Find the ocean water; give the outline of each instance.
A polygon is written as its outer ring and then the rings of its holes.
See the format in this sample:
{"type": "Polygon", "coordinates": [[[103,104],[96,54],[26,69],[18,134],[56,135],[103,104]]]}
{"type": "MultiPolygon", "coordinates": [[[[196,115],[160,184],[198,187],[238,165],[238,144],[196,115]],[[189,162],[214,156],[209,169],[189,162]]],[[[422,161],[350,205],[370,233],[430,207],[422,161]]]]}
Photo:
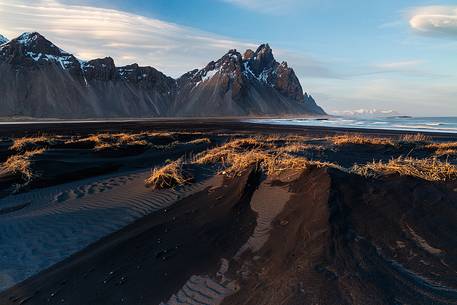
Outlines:
{"type": "Polygon", "coordinates": [[[320,127],[358,128],[363,129],[395,130],[402,131],[433,132],[457,133],[457,117],[399,117],[373,118],[345,117],[331,117],[323,119],[310,118],[304,119],[255,119],[247,120],[247,122],[254,123],[281,125],[315,126],[320,127]]]}

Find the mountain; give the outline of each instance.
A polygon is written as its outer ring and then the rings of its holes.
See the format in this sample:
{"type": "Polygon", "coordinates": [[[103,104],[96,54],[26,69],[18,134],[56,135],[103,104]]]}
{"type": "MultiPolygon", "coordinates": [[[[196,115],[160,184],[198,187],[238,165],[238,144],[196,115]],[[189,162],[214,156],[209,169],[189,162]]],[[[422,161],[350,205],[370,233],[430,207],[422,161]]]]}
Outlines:
{"type": "Polygon", "coordinates": [[[342,116],[359,117],[365,117],[370,118],[381,117],[396,116],[400,114],[397,111],[391,110],[367,109],[358,109],[356,110],[355,110],[333,111],[333,114],[342,116]]]}
{"type": "Polygon", "coordinates": [[[0,33],[0,45],[4,44],[8,42],[8,39],[2,35],[0,33]]]}
{"type": "Polygon", "coordinates": [[[264,114],[268,115],[313,113],[320,114],[325,114],[323,110],[315,104],[313,98],[303,93],[301,86],[293,70],[284,62],[280,64],[274,58],[271,49],[268,44],[263,44],[255,51],[247,50],[243,56],[235,50],[231,50],[216,62],[212,61],[204,68],[186,73],[177,80],[179,89],[174,111],[178,115],[196,115],[207,116],[216,115],[221,116],[234,115],[239,116],[264,114]]]}
{"type": "Polygon", "coordinates": [[[2,76],[0,80],[1,117],[13,116],[67,118],[112,117],[200,116],[290,115],[313,114],[325,114],[310,95],[303,93],[301,86],[294,72],[285,62],[279,63],[274,59],[272,51],[268,44],[261,45],[256,51],[248,50],[242,55],[235,50],[231,50],[220,59],[209,63],[206,67],[188,72],[176,80],[151,67],[142,67],[136,64],[117,67],[113,59],[109,57],[87,61],[81,61],[71,54],[59,48],[37,32],[24,34],[0,46],[0,72],[2,76]]]}

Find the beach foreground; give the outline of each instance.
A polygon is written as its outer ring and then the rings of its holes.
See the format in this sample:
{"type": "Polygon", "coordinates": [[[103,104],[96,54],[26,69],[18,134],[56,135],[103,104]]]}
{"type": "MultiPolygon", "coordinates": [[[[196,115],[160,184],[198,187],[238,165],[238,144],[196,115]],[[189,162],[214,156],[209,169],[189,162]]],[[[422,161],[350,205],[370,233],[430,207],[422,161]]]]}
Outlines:
{"type": "Polygon", "coordinates": [[[446,134],[420,135],[389,131],[351,130],[260,125],[228,121],[195,120],[179,121],[162,120],[145,122],[5,125],[0,132],[3,139],[0,145],[0,304],[234,304],[457,304],[457,206],[457,138],[446,134]]]}

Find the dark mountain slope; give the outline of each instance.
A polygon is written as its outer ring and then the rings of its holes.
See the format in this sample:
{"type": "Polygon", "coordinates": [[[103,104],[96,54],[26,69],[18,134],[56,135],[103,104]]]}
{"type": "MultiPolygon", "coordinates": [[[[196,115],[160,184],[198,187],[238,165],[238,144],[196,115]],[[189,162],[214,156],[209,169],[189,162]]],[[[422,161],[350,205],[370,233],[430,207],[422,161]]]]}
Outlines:
{"type": "Polygon", "coordinates": [[[204,69],[192,71],[175,80],[151,67],[141,67],[136,64],[116,68],[113,59],[109,58],[81,61],[71,54],[64,51],[38,33],[25,33],[20,36],[0,46],[0,96],[1,100],[0,116],[5,117],[16,116],[66,118],[111,117],[201,116],[226,116],[302,114],[324,114],[323,110],[316,105],[312,97],[303,92],[300,84],[293,70],[284,62],[280,64],[274,59],[271,48],[267,45],[261,45],[256,52],[249,50],[243,56],[235,50],[230,51],[216,62],[210,62],[204,69]]]}

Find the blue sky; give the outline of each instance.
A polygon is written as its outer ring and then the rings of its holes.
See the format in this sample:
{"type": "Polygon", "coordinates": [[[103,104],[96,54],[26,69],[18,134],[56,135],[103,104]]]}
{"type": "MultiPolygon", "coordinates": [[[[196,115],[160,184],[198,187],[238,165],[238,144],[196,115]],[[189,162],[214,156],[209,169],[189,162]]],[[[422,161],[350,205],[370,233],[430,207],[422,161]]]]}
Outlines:
{"type": "Polygon", "coordinates": [[[304,89],[314,95],[318,102],[329,112],[364,108],[392,109],[404,114],[421,115],[457,115],[457,5],[455,1],[387,0],[381,1],[341,0],[187,0],[122,0],[101,1],[85,0],[0,0],[0,33],[11,39],[24,31],[37,30],[64,49],[84,59],[111,55],[119,65],[135,62],[145,65],[152,65],[165,73],[176,77],[191,69],[204,66],[209,60],[219,58],[231,47],[242,51],[268,41],[278,61],[286,60],[295,70],[304,89]]]}

